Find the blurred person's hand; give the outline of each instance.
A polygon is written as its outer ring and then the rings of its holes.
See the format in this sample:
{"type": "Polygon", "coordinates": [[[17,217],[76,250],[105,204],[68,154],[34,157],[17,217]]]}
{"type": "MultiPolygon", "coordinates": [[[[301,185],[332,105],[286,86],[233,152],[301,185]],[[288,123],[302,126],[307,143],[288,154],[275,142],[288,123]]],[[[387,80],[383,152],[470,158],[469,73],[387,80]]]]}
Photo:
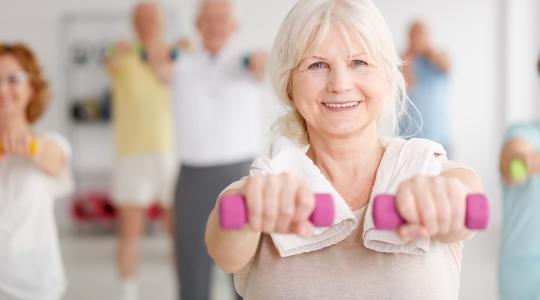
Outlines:
{"type": "Polygon", "coordinates": [[[126,41],[119,41],[115,46],[116,54],[121,55],[125,55],[131,52],[132,50],[133,45],[130,42],[126,41]]]}
{"type": "Polygon", "coordinates": [[[540,152],[534,151],[528,151],[526,152],[516,152],[514,156],[505,164],[501,166],[501,174],[506,184],[510,186],[517,184],[521,184],[527,181],[529,177],[540,174],[540,152]],[[526,176],[522,178],[514,178],[512,175],[512,163],[516,163],[521,164],[525,167],[526,176]]]}
{"type": "Polygon", "coordinates": [[[263,80],[265,75],[268,58],[268,54],[266,52],[262,51],[258,51],[250,54],[249,59],[249,69],[256,79],[260,81],[263,80]]]}
{"type": "Polygon", "coordinates": [[[106,64],[107,70],[110,74],[114,74],[120,63],[123,58],[132,51],[133,46],[130,42],[126,41],[118,41],[114,46],[109,49],[108,54],[106,58],[106,64]]]}
{"type": "Polygon", "coordinates": [[[178,41],[177,45],[178,49],[189,52],[193,51],[193,46],[191,40],[187,38],[182,38],[178,41]]]}
{"type": "Polygon", "coordinates": [[[149,44],[145,50],[147,57],[147,62],[150,66],[160,81],[164,84],[169,84],[172,76],[172,71],[173,65],[170,54],[172,49],[164,43],[152,43],[154,44],[149,44]]]}
{"type": "Polygon", "coordinates": [[[36,154],[36,148],[31,145],[37,143],[37,138],[33,136],[32,132],[27,128],[16,128],[3,133],[0,137],[0,158],[9,155],[13,155],[30,158],[36,154]]]}

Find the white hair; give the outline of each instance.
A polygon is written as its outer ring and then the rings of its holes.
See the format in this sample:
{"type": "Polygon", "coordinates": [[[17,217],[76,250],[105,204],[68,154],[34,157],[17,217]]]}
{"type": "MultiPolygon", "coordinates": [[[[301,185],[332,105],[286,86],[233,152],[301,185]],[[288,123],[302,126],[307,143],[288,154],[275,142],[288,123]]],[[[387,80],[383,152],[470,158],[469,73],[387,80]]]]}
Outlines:
{"type": "Polygon", "coordinates": [[[233,19],[236,19],[237,15],[236,9],[236,5],[234,0],[199,0],[198,3],[197,14],[195,15],[200,16],[205,5],[211,3],[226,3],[230,5],[231,7],[231,14],[233,19]]]}
{"type": "Polygon", "coordinates": [[[388,99],[384,99],[383,109],[377,120],[377,127],[379,136],[388,137],[397,135],[399,130],[399,119],[406,111],[408,100],[405,82],[401,69],[402,62],[393,41],[392,35],[383,17],[371,0],[299,0],[285,18],[276,37],[270,59],[270,72],[273,85],[276,92],[282,102],[286,106],[287,112],[274,124],[274,129],[296,142],[303,144],[309,144],[305,120],[293,106],[290,97],[291,93],[290,86],[292,71],[298,66],[302,59],[318,49],[332,26],[338,26],[350,47],[351,37],[359,42],[368,55],[380,62],[385,70],[391,89],[388,99]]]}

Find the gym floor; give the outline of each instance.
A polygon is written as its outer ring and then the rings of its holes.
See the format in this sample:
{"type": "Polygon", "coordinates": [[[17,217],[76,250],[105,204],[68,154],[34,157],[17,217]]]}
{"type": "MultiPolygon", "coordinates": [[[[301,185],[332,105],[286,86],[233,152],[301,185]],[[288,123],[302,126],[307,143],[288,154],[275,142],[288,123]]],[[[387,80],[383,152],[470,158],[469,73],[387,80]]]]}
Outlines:
{"type": "MultiPolygon", "coordinates": [[[[98,299],[111,300],[119,299],[119,282],[116,274],[114,257],[115,245],[114,235],[76,235],[72,233],[63,233],[61,237],[61,248],[68,281],[68,287],[64,299],[69,300],[75,299],[80,300],[94,300],[98,299]]],[[[139,254],[140,255],[139,274],[140,300],[150,299],[171,300],[176,299],[176,287],[174,270],[170,253],[170,242],[166,236],[157,232],[150,235],[145,236],[142,242],[139,254]]],[[[212,300],[233,300],[231,282],[225,273],[215,269],[214,276],[215,280],[211,290],[212,300]]]]}

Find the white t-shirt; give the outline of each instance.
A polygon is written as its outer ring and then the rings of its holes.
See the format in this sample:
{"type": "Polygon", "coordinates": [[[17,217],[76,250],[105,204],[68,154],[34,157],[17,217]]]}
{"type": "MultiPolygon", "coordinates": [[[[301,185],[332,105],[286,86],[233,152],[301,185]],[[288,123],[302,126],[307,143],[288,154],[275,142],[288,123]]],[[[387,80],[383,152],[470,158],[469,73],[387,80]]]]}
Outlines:
{"type": "MultiPolygon", "coordinates": [[[[8,156],[0,159],[0,299],[48,300],[59,299],[65,290],[66,282],[60,252],[56,224],[54,219],[53,204],[54,198],[65,195],[71,191],[73,183],[68,162],[60,175],[56,177],[51,177],[39,170],[30,160],[15,156],[8,156]]],[[[67,163],[70,159],[71,153],[69,145],[65,139],[57,134],[47,133],[42,138],[56,142],[63,149],[67,163]]]]}
{"type": "Polygon", "coordinates": [[[243,64],[243,58],[246,53],[236,53],[228,49],[224,49],[215,56],[211,56],[207,51],[200,51],[192,53],[182,53],[176,64],[172,87],[176,137],[180,159],[182,163],[194,166],[210,166],[234,163],[255,157],[259,151],[261,131],[260,126],[260,89],[257,82],[243,64]]]}

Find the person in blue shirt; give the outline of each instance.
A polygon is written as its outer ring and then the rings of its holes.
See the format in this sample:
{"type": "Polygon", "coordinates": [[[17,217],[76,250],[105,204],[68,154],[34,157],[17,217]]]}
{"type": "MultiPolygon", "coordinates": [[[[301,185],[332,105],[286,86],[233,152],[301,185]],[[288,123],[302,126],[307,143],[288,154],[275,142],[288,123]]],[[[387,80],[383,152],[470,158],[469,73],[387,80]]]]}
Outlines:
{"type": "Polygon", "coordinates": [[[403,55],[404,64],[403,71],[405,77],[410,98],[414,105],[410,105],[407,114],[400,120],[400,134],[405,137],[427,138],[442,144],[451,157],[452,149],[448,102],[449,102],[450,86],[448,73],[450,68],[447,56],[433,47],[428,27],[422,21],[416,21],[411,24],[409,31],[409,46],[403,55]]]}
{"type": "MultiPolygon", "coordinates": [[[[540,299],[540,239],[537,232],[540,228],[540,175],[540,156],[540,122],[512,125],[506,133],[505,140],[500,159],[500,169],[503,181],[503,217],[498,276],[500,297],[501,300],[518,299],[540,299]],[[522,171],[515,171],[516,166],[511,166],[520,161],[523,165],[522,171]]],[[[537,67],[540,75],[540,58],[537,67]]]]}

